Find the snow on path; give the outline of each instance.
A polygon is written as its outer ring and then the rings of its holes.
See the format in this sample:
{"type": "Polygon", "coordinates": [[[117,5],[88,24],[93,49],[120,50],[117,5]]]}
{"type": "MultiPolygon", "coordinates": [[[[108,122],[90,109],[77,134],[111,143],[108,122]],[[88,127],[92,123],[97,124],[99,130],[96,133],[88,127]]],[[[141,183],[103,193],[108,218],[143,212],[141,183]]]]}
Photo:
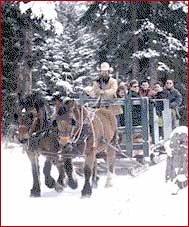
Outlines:
{"type": "MultiPolygon", "coordinates": [[[[94,188],[92,198],[81,199],[81,191],[83,183],[83,178],[78,178],[79,187],[75,190],[66,187],[63,192],[59,194],[53,190],[47,188],[44,184],[44,178],[42,173],[41,176],[42,198],[30,198],[29,195],[32,184],[32,178],[30,168],[30,163],[25,153],[22,153],[21,148],[16,144],[14,148],[4,149],[2,145],[1,160],[1,208],[2,226],[20,226],[24,225],[43,226],[65,226],[74,225],[78,226],[97,225],[101,225],[144,226],[155,226],[159,225],[170,226],[188,226],[188,188],[180,191],[178,195],[171,195],[172,184],[165,184],[165,161],[155,166],[152,166],[149,170],[137,177],[123,176],[115,176],[114,181],[114,187],[108,189],[104,188],[105,180],[104,175],[100,178],[98,190],[94,188]]],[[[57,176],[57,170],[53,168],[52,176],[57,176]]],[[[44,164],[44,158],[42,156],[39,163],[44,164]]]]}

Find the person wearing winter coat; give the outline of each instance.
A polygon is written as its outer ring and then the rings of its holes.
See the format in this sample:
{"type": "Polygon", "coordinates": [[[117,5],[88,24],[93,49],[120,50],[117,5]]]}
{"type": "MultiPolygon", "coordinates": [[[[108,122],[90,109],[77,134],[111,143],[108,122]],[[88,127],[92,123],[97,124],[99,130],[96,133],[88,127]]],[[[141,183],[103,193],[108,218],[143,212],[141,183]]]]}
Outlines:
{"type": "Polygon", "coordinates": [[[139,91],[139,95],[142,97],[147,97],[152,98],[155,94],[154,90],[150,88],[150,85],[148,81],[147,80],[143,80],[141,83],[140,90],[139,91]]]}
{"type": "MultiPolygon", "coordinates": [[[[140,97],[139,92],[139,84],[137,80],[131,80],[129,85],[128,98],[136,98],[140,97]]],[[[133,105],[132,108],[132,114],[133,126],[136,126],[141,125],[141,106],[139,105],[133,105]]]]}
{"type": "MultiPolygon", "coordinates": [[[[155,94],[153,98],[156,99],[168,99],[168,94],[167,90],[163,89],[163,86],[161,82],[157,82],[154,84],[154,88],[155,94]]],[[[164,110],[163,103],[163,101],[159,101],[155,103],[156,107],[156,111],[158,116],[162,115],[162,111],[164,110]]]]}
{"type": "MultiPolygon", "coordinates": [[[[132,122],[133,126],[140,126],[141,124],[141,105],[133,105],[132,108],[132,122]]],[[[139,92],[139,84],[137,80],[131,80],[129,86],[128,98],[138,98],[140,97],[139,92]]],[[[136,150],[134,154],[134,156],[139,163],[144,164],[144,155],[143,150],[136,150]]],[[[134,133],[133,136],[133,142],[136,143],[141,143],[143,139],[143,137],[141,133],[134,133]]]]}
{"type": "MultiPolygon", "coordinates": [[[[120,85],[118,88],[116,93],[117,97],[118,98],[125,99],[127,95],[126,91],[127,93],[127,91],[124,85],[120,85]]],[[[125,126],[125,110],[124,106],[121,106],[122,110],[122,113],[118,115],[117,114],[118,126],[125,126]]]]}
{"type": "MultiPolygon", "coordinates": [[[[85,88],[84,90],[86,93],[88,95],[94,98],[99,98],[99,97],[103,99],[108,99],[112,100],[112,99],[116,98],[116,93],[118,86],[117,80],[113,78],[111,73],[112,73],[113,70],[107,62],[103,62],[100,67],[100,74],[96,81],[93,84],[93,86],[85,88]]],[[[122,113],[122,109],[121,106],[117,106],[117,105],[115,106],[110,106],[106,107],[115,115],[118,115],[122,113]]]]}
{"type": "MultiPolygon", "coordinates": [[[[162,111],[164,110],[164,106],[163,101],[157,100],[156,102],[155,100],[156,113],[158,116],[159,135],[162,139],[164,135],[163,134],[163,122],[162,111]]],[[[154,88],[155,94],[153,98],[156,99],[168,99],[168,93],[164,88],[163,90],[163,86],[162,83],[158,81],[154,84],[154,88]]]]}
{"type": "Polygon", "coordinates": [[[159,81],[155,83],[154,86],[154,91],[155,93],[154,98],[159,99],[164,99],[168,98],[168,94],[167,90],[164,89],[162,83],[159,81]]]}
{"type": "Polygon", "coordinates": [[[181,106],[182,102],[182,96],[180,92],[176,89],[174,87],[174,81],[169,79],[166,82],[165,86],[165,90],[166,90],[168,94],[168,98],[170,103],[170,107],[172,112],[172,128],[174,129],[176,127],[176,123],[177,119],[180,119],[179,108],[181,106]]]}

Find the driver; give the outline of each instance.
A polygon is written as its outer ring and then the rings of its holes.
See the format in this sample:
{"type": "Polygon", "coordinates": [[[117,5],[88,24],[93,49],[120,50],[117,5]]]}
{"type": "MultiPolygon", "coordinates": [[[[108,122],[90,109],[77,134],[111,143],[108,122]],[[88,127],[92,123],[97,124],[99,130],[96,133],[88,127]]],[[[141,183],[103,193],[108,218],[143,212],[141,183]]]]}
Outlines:
{"type": "MultiPolygon", "coordinates": [[[[87,87],[83,90],[87,93],[86,94],[94,98],[113,99],[117,97],[116,94],[116,93],[118,86],[117,80],[113,78],[111,72],[112,74],[113,70],[107,62],[103,62],[100,66],[100,74],[96,81],[94,82],[93,86],[87,87]]],[[[118,115],[122,113],[122,109],[121,106],[108,106],[110,107],[106,107],[111,110],[114,115],[118,115]]]]}

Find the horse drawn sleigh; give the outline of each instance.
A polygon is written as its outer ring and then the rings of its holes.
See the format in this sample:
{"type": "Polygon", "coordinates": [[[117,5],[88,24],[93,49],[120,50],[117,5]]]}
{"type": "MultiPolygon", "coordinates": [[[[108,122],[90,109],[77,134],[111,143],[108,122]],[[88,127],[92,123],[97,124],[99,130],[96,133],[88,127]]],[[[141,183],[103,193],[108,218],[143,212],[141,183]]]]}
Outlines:
{"type": "MultiPolygon", "coordinates": [[[[26,152],[31,162],[33,181],[33,186],[31,190],[31,196],[40,196],[40,184],[39,155],[44,155],[46,159],[43,171],[45,178],[45,184],[50,188],[54,188],[58,191],[62,191],[65,185],[65,176],[67,176],[67,184],[73,189],[77,187],[77,181],[74,176],[73,169],[77,164],[73,162],[73,158],[79,156],[84,156],[83,173],[85,180],[82,190],[82,196],[90,196],[92,193],[92,187],[97,186],[98,178],[97,174],[100,166],[102,170],[104,166],[97,163],[97,159],[100,154],[105,154],[107,166],[107,174],[106,187],[112,186],[112,178],[115,168],[115,164],[118,163],[118,157],[126,160],[121,162],[129,174],[135,175],[146,169],[148,165],[137,162],[133,157],[133,151],[138,150],[142,150],[145,157],[151,157],[151,161],[155,161],[154,151],[159,146],[157,117],[154,104],[152,106],[150,119],[149,114],[149,102],[148,98],[133,99],[115,100],[112,102],[104,100],[101,101],[101,107],[97,109],[91,108],[96,101],[91,99],[86,99],[82,96],[77,100],[65,98],[62,105],[57,113],[56,120],[52,122],[48,122],[45,106],[41,99],[34,95],[30,95],[24,99],[19,100],[18,123],[18,138],[20,142],[25,144],[26,152]],[[117,127],[117,121],[114,115],[104,107],[108,105],[122,105],[125,109],[125,127],[117,127]],[[133,127],[132,122],[131,105],[141,105],[141,126],[133,127]],[[50,175],[52,164],[56,165],[59,175],[57,181],[50,175]],[[134,143],[133,138],[133,133],[139,133],[142,137],[139,143],[134,143]],[[126,137],[121,142],[119,139],[119,133],[126,137]],[[151,141],[153,144],[153,152],[151,149],[151,141]],[[150,130],[152,136],[150,138],[150,130]]],[[[170,112],[165,99],[164,117],[164,140],[168,139],[169,135],[171,131],[168,123],[170,112]]]]}

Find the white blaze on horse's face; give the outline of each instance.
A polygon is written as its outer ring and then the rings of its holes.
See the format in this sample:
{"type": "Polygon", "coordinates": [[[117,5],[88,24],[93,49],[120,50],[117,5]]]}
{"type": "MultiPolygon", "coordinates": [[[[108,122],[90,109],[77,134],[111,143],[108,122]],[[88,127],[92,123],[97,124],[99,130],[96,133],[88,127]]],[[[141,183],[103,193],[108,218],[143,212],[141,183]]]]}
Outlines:
{"type": "Polygon", "coordinates": [[[76,118],[73,111],[74,109],[74,102],[71,100],[65,100],[62,106],[59,110],[56,117],[57,125],[58,125],[59,139],[60,144],[64,145],[67,143],[72,143],[73,136],[76,126],[76,118]]]}
{"type": "Polygon", "coordinates": [[[69,123],[64,120],[59,121],[56,123],[58,123],[58,127],[59,133],[63,135],[68,136],[70,130],[69,129],[69,123]]]}
{"type": "Polygon", "coordinates": [[[61,120],[63,121],[59,121],[57,122],[59,133],[59,140],[60,144],[65,145],[70,142],[71,142],[72,127],[69,121],[67,121],[61,120]]]}

